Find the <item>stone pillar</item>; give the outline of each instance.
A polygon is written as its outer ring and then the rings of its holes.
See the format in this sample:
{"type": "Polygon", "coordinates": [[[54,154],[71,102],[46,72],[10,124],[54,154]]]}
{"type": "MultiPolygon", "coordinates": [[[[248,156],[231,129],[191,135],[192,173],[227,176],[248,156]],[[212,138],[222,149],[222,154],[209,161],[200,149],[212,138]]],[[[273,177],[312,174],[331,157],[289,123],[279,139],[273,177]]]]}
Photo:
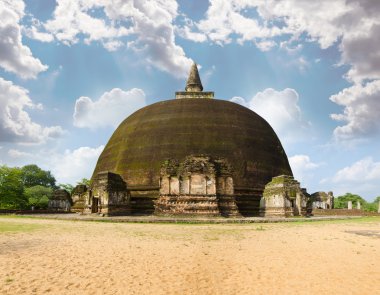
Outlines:
{"type": "Polygon", "coordinates": [[[352,210],[352,201],[348,201],[348,210],[352,210]]]}
{"type": "Polygon", "coordinates": [[[170,194],[175,195],[179,194],[179,179],[176,177],[171,177],[170,180],[170,194]]]}
{"type": "Polygon", "coordinates": [[[170,193],[170,178],[166,176],[165,176],[161,178],[160,185],[160,194],[165,195],[166,195],[170,193]]]}
{"type": "Polygon", "coordinates": [[[360,210],[361,208],[361,204],[359,200],[357,203],[357,209],[360,210]]]}
{"type": "Polygon", "coordinates": [[[378,213],[380,213],[380,201],[379,199],[378,209],[378,213]]]}
{"type": "Polygon", "coordinates": [[[225,181],[223,177],[217,177],[216,182],[216,192],[219,194],[225,194],[225,181]]]}
{"type": "Polygon", "coordinates": [[[206,180],[206,194],[208,195],[212,195],[216,194],[216,188],[215,181],[215,177],[211,176],[212,177],[207,177],[206,180]]]}
{"type": "Polygon", "coordinates": [[[233,181],[232,177],[227,177],[225,181],[225,194],[228,195],[232,195],[234,194],[234,190],[233,181]]]}

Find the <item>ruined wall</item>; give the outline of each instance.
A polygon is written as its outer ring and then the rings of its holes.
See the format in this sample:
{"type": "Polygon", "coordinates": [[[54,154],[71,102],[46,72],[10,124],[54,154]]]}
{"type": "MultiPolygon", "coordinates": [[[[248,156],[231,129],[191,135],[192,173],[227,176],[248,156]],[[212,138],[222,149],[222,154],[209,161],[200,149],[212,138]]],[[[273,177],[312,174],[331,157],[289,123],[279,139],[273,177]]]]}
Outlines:
{"type": "Polygon", "coordinates": [[[332,192],[327,192],[329,193],[323,192],[316,192],[310,195],[313,209],[333,209],[334,207],[334,197],[332,192]]]}
{"type": "Polygon", "coordinates": [[[234,194],[233,180],[232,178],[230,168],[225,160],[221,159],[214,159],[209,156],[203,155],[190,155],[181,163],[174,159],[168,160],[164,162],[161,168],[160,187],[160,196],[155,202],[155,214],[163,215],[175,215],[228,216],[238,216],[238,211],[234,194]]]}
{"type": "Polygon", "coordinates": [[[73,204],[71,210],[74,212],[79,213],[83,213],[85,207],[86,201],[86,196],[88,189],[89,188],[85,185],[81,184],[82,185],[78,185],[74,188],[72,193],[71,196],[73,204]]]}
{"type": "Polygon", "coordinates": [[[86,202],[85,213],[97,213],[107,215],[129,215],[131,212],[130,199],[130,195],[127,190],[127,186],[119,174],[108,172],[102,172],[97,174],[93,181],[91,188],[86,195],[86,202]]]}
{"type": "Polygon", "coordinates": [[[282,176],[273,177],[271,182],[266,185],[264,191],[263,196],[260,201],[260,216],[265,217],[285,217],[298,216],[306,214],[307,202],[307,198],[301,190],[299,182],[297,181],[291,176],[282,175],[282,176]]]}
{"type": "Polygon", "coordinates": [[[70,212],[71,208],[72,201],[70,195],[66,190],[62,189],[54,190],[53,197],[49,200],[48,205],[48,209],[51,210],[59,211],[70,212]]]}

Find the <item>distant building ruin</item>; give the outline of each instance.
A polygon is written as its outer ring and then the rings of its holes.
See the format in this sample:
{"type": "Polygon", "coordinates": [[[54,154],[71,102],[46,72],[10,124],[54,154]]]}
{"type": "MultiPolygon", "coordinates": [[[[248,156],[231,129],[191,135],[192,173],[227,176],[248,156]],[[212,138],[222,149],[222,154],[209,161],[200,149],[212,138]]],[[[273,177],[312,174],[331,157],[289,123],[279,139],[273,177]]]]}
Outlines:
{"type": "Polygon", "coordinates": [[[70,212],[71,210],[72,200],[70,194],[66,190],[62,189],[58,189],[53,192],[53,196],[52,197],[48,202],[48,209],[53,211],[66,212],[70,212]]]}
{"type": "Polygon", "coordinates": [[[316,192],[310,195],[311,198],[312,206],[315,209],[333,209],[334,207],[334,199],[333,192],[327,192],[329,193],[321,192],[316,192]]]}

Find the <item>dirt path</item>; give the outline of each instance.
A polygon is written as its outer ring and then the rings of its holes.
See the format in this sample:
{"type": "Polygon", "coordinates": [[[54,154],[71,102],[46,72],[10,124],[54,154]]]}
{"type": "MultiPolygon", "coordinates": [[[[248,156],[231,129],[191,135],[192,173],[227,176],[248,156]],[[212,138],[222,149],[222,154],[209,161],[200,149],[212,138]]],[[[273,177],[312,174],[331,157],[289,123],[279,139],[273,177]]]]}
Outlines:
{"type": "Polygon", "coordinates": [[[297,224],[195,225],[165,224],[142,224],[82,222],[0,217],[0,294],[361,294],[380,294],[380,218],[370,222],[321,222],[297,224]]]}

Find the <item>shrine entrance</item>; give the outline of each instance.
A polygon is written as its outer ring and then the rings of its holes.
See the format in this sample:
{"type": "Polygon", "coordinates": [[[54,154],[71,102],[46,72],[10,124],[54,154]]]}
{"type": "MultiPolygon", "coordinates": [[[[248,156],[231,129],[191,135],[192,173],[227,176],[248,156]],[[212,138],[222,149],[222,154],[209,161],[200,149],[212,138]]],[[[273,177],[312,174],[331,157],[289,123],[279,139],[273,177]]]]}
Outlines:
{"type": "Polygon", "coordinates": [[[98,197],[94,197],[93,196],[92,201],[91,213],[98,213],[98,209],[99,199],[98,197]]]}

